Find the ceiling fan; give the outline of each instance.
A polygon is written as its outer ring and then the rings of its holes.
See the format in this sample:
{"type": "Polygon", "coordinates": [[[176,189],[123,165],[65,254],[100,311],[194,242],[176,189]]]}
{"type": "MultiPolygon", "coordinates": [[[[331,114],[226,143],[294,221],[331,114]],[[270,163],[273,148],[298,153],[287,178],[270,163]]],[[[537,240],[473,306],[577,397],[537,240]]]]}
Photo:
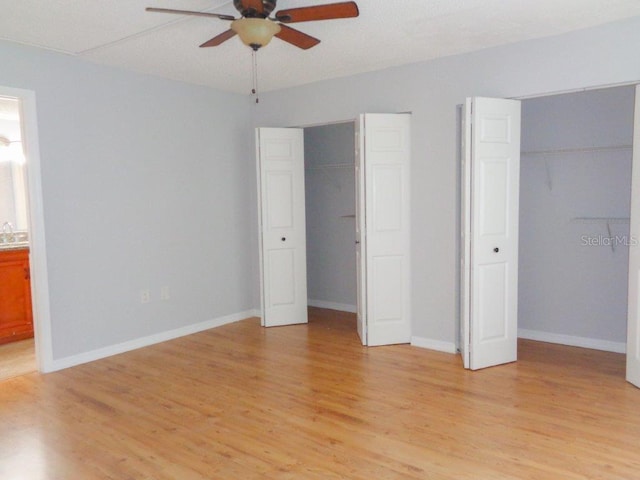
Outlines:
{"type": "Polygon", "coordinates": [[[234,6],[242,16],[238,18],[228,15],[205,12],[148,7],[145,11],[209,17],[232,22],[229,29],[204,43],[199,47],[211,47],[219,45],[237,34],[244,43],[255,51],[269,43],[273,36],[302,49],[308,49],[318,44],[320,40],[288,26],[285,24],[311,21],[358,17],[359,13],[357,4],[352,1],[287,9],[277,11],[273,17],[269,17],[276,6],[276,0],[233,0],[234,6]]]}

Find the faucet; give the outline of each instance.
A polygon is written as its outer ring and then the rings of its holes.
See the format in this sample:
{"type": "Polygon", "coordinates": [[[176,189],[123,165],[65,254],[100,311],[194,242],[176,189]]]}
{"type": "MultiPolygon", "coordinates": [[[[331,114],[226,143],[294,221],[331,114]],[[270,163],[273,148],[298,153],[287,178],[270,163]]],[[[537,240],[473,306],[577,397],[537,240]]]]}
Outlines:
{"type": "Polygon", "coordinates": [[[14,228],[12,224],[10,222],[6,221],[2,226],[2,242],[5,243],[12,242],[14,239],[14,228]]]}

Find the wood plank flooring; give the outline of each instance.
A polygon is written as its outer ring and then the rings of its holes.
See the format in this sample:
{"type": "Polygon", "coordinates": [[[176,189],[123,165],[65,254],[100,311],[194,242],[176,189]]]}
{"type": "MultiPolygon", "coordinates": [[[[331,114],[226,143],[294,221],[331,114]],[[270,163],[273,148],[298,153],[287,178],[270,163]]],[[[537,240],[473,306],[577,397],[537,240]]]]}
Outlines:
{"type": "Polygon", "coordinates": [[[37,371],[35,352],[34,338],[13,342],[0,345],[0,381],[17,376],[37,371]]]}
{"type": "Polygon", "coordinates": [[[213,479],[477,479],[640,479],[640,391],[624,381],[624,355],[525,341],[521,342],[519,362],[476,372],[463,371],[459,357],[404,345],[368,348],[359,345],[353,315],[312,308],[309,325],[263,329],[255,318],[51,374],[32,374],[0,382],[0,479],[118,479],[190,480],[213,479]]]}

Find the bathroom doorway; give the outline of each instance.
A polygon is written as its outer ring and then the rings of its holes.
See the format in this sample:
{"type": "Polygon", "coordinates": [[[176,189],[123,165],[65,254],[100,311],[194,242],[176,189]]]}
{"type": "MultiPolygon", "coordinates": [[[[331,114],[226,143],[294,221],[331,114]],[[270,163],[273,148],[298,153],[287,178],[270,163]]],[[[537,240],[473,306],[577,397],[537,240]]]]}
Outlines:
{"type": "Polygon", "coordinates": [[[29,223],[26,158],[23,141],[20,99],[15,97],[0,96],[0,287],[0,380],[36,371],[35,346],[31,294],[31,272],[29,262],[29,223]]]}

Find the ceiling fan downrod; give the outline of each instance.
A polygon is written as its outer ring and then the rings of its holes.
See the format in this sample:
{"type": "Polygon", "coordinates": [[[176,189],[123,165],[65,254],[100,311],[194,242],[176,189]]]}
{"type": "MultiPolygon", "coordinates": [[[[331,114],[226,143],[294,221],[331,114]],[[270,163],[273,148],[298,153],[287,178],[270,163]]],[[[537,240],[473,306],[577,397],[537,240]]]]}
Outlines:
{"type": "Polygon", "coordinates": [[[258,88],[258,74],[257,57],[257,53],[258,49],[253,49],[252,52],[252,93],[255,97],[255,103],[257,104],[259,103],[258,88]]]}

